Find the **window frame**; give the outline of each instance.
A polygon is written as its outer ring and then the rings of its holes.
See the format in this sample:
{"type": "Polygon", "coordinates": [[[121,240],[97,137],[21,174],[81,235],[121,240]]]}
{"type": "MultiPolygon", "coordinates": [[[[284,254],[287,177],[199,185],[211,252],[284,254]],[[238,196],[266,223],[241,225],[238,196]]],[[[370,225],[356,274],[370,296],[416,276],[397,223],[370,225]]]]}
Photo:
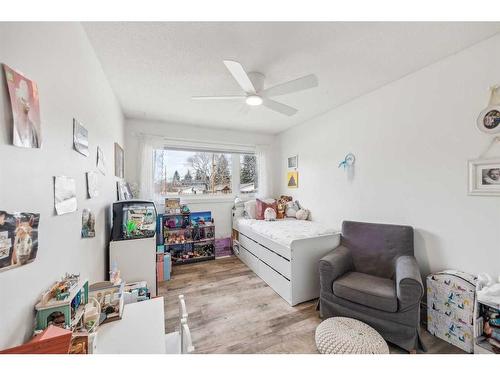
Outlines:
{"type": "MultiPolygon", "coordinates": [[[[241,178],[240,173],[241,169],[240,162],[240,156],[245,154],[256,155],[256,150],[254,146],[230,144],[208,143],[201,143],[183,140],[169,140],[153,147],[154,150],[163,149],[169,151],[179,151],[202,152],[222,153],[231,155],[231,194],[218,193],[214,194],[185,195],[176,193],[158,194],[157,199],[163,200],[166,198],[181,198],[184,203],[193,203],[205,201],[209,201],[213,203],[219,203],[232,202],[237,196],[241,196],[240,189],[240,182],[241,178]]],[[[257,196],[258,188],[255,192],[243,195],[251,199],[257,196]]]]}

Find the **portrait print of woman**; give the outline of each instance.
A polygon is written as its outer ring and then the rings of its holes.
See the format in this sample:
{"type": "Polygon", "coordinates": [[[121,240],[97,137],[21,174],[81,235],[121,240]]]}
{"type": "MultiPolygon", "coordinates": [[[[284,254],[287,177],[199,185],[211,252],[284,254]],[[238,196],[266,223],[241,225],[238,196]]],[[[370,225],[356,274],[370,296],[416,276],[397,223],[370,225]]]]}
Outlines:
{"type": "Polygon", "coordinates": [[[11,104],[13,119],[13,143],[15,146],[29,148],[41,148],[41,129],[38,90],[36,83],[28,79],[19,73],[5,65],[4,66],[5,74],[8,86],[11,104]]]}

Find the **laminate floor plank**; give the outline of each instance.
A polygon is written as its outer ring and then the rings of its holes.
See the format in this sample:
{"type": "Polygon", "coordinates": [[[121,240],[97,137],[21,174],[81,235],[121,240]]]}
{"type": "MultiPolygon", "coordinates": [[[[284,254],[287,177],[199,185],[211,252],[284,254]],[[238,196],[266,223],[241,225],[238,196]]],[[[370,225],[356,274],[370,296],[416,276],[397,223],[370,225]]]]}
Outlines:
{"type": "MultiPolygon", "coordinates": [[[[189,316],[189,324],[196,353],[317,353],[314,338],[315,329],[321,321],[316,306],[316,300],[306,302],[292,307],[235,256],[215,260],[173,267],[172,280],[160,283],[159,292],[165,299],[165,320],[166,332],[178,331],[178,294],[184,294],[189,316]]],[[[431,335],[422,329],[422,338],[430,353],[465,353],[459,349],[431,335]]],[[[390,345],[390,353],[405,353],[402,349],[390,345]]]]}

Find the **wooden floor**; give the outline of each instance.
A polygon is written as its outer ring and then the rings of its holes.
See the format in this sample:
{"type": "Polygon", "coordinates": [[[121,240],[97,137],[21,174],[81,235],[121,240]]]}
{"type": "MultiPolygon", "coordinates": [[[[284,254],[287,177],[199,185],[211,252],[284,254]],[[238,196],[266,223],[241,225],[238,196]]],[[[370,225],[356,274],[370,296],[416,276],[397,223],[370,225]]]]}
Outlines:
{"type": "MultiPolygon", "coordinates": [[[[234,256],[206,262],[173,267],[173,276],[171,280],[160,284],[159,293],[165,297],[166,325],[166,332],[177,330],[178,318],[178,294],[184,294],[189,315],[189,324],[196,353],[317,353],[314,338],[315,329],[321,321],[315,308],[316,301],[306,302],[294,307],[289,305],[264,282],[234,256]]],[[[423,340],[428,349],[428,353],[465,353],[458,349],[422,330],[423,340]]],[[[400,348],[390,345],[391,353],[405,353],[400,348]]]]}

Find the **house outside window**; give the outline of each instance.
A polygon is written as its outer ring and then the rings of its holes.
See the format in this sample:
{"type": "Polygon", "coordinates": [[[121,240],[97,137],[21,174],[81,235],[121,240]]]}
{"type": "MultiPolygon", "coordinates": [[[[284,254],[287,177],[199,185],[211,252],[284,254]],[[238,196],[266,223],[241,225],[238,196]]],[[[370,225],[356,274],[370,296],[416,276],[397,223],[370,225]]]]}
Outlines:
{"type": "Polygon", "coordinates": [[[198,196],[207,197],[245,195],[251,195],[257,193],[257,170],[255,154],[247,153],[222,152],[191,149],[160,148],[154,150],[153,159],[153,186],[155,195],[163,197],[172,196],[198,196]]]}

